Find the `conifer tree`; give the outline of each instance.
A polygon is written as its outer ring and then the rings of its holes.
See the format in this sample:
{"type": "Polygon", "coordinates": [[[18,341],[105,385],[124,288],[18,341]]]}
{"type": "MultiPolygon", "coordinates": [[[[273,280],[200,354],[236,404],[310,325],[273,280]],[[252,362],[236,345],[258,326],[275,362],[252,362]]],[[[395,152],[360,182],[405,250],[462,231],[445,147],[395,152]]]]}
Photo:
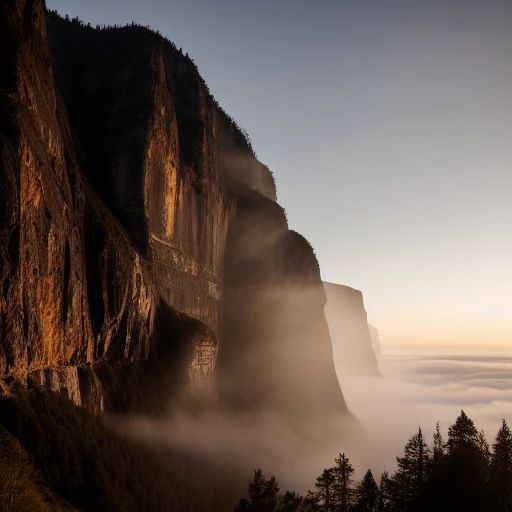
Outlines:
{"type": "Polygon", "coordinates": [[[488,482],[488,447],[477,430],[472,420],[462,410],[461,413],[452,426],[448,429],[446,481],[445,501],[449,510],[463,510],[467,512],[483,512],[486,508],[490,497],[488,482]]]}
{"type": "Polygon", "coordinates": [[[459,416],[456,420],[454,424],[449,427],[448,434],[448,439],[447,446],[449,455],[452,455],[462,450],[469,450],[478,452],[479,440],[478,432],[472,420],[468,418],[464,411],[462,410],[459,416]]]}
{"type": "Polygon", "coordinates": [[[447,460],[446,447],[441,432],[438,420],[433,437],[433,442],[428,461],[426,475],[426,481],[423,494],[421,510],[433,510],[440,511],[445,510],[444,505],[446,501],[445,496],[449,491],[446,486],[445,469],[447,460]]]}
{"type": "Polygon", "coordinates": [[[319,502],[322,506],[322,509],[327,512],[331,512],[334,506],[335,492],[334,488],[335,482],[335,475],[334,468],[330,468],[328,469],[324,469],[322,475],[318,477],[315,486],[317,489],[317,498],[319,502]]]}
{"type": "Polygon", "coordinates": [[[302,508],[300,509],[309,512],[314,512],[321,511],[321,505],[319,504],[320,500],[317,492],[309,490],[302,502],[302,508]]]}
{"type": "Polygon", "coordinates": [[[389,475],[385,469],[381,476],[379,487],[379,495],[378,506],[377,508],[378,512],[388,512],[392,510],[391,507],[392,496],[391,495],[391,483],[389,475]]]}
{"type": "Polygon", "coordinates": [[[344,453],[339,455],[341,457],[335,459],[334,475],[335,477],[334,491],[335,499],[335,510],[338,512],[349,512],[354,500],[353,477],[354,469],[348,458],[344,453]]]}
{"type": "Polygon", "coordinates": [[[261,469],[257,469],[254,473],[253,481],[249,483],[249,498],[252,503],[259,503],[263,501],[265,493],[266,481],[261,469]]]}
{"type": "Polygon", "coordinates": [[[488,442],[487,441],[483,430],[481,430],[478,435],[478,443],[479,449],[483,458],[483,461],[486,467],[486,470],[490,462],[491,455],[488,442]]]}
{"type": "Polygon", "coordinates": [[[368,469],[361,482],[357,486],[355,493],[355,505],[352,510],[355,512],[378,512],[379,493],[379,489],[370,469],[368,469]]]}
{"type": "Polygon", "coordinates": [[[508,512],[512,511],[512,433],[506,421],[503,420],[493,445],[493,452],[490,463],[490,476],[492,488],[493,502],[498,512],[508,512]]]}
{"type": "Polygon", "coordinates": [[[433,436],[433,443],[431,453],[431,461],[435,464],[441,460],[444,456],[446,452],[445,451],[445,446],[444,441],[442,435],[440,431],[440,425],[438,420],[436,423],[436,428],[435,432],[433,436]]]}
{"type": "Polygon", "coordinates": [[[279,503],[277,510],[279,512],[296,512],[300,510],[303,503],[303,498],[298,494],[294,492],[286,491],[284,495],[280,498],[279,503]]]}
{"type": "Polygon", "coordinates": [[[241,499],[237,508],[236,507],[236,512],[248,511],[255,512],[274,512],[278,506],[279,492],[278,482],[274,476],[267,480],[266,480],[260,468],[254,472],[253,480],[249,483],[249,499],[241,499]]]}
{"type": "Polygon", "coordinates": [[[275,476],[273,476],[265,482],[264,496],[264,503],[268,510],[274,510],[277,506],[278,501],[279,497],[279,485],[277,481],[275,476]]]}
{"type": "Polygon", "coordinates": [[[417,433],[408,441],[404,449],[404,457],[397,457],[397,463],[398,467],[392,478],[392,495],[394,507],[400,510],[415,510],[420,502],[424,489],[426,481],[426,474],[429,457],[429,452],[420,427],[417,433]]]}

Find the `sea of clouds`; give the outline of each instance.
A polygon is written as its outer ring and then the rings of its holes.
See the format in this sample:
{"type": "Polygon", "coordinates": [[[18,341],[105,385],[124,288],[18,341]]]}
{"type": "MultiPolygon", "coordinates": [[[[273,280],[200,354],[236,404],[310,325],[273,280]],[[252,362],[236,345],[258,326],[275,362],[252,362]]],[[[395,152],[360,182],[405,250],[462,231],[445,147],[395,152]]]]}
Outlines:
{"type": "Polygon", "coordinates": [[[449,427],[463,409],[474,422],[478,430],[483,430],[491,447],[502,420],[506,419],[512,427],[512,355],[498,354],[493,355],[431,354],[405,354],[396,351],[380,358],[379,363],[382,378],[339,378],[347,402],[351,410],[363,424],[369,440],[367,447],[363,450],[355,446],[345,448],[349,456],[353,458],[360,471],[369,466],[377,475],[385,469],[391,472],[396,466],[396,456],[402,455],[405,442],[421,428],[429,442],[438,420],[445,439],[449,427]]]}
{"type": "Polygon", "coordinates": [[[295,428],[274,412],[261,410],[247,414],[237,414],[225,409],[211,409],[191,414],[185,411],[176,411],[160,418],[139,417],[109,418],[109,423],[127,436],[157,446],[170,446],[202,456],[240,471],[248,481],[254,469],[260,467],[267,475],[276,474],[284,489],[292,489],[303,493],[314,487],[315,480],[324,468],[334,465],[334,457],[343,452],[349,457],[355,469],[355,478],[360,479],[369,467],[378,481],[383,470],[392,473],[396,467],[396,456],[402,456],[405,443],[421,428],[427,440],[431,441],[437,420],[446,439],[447,430],[463,409],[479,430],[483,429],[491,447],[502,420],[506,419],[512,427],[512,355],[407,354],[387,351],[379,361],[381,377],[346,377],[338,375],[341,387],[350,411],[357,417],[361,425],[353,436],[338,420],[336,413],[318,422],[316,418],[305,417],[303,421],[310,421],[313,430],[295,428]]]}

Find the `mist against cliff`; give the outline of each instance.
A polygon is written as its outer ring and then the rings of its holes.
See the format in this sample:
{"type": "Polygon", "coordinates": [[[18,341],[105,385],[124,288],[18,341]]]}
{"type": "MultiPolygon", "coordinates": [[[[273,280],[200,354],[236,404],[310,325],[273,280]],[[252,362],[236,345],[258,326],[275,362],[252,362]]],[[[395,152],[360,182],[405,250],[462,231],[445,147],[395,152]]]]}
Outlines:
{"type": "MultiPolygon", "coordinates": [[[[189,407],[185,396],[183,407],[174,408],[157,418],[146,416],[110,416],[107,420],[116,430],[136,441],[155,446],[169,447],[210,461],[220,471],[230,474],[239,474],[244,485],[249,480],[254,469],[261,468],[268,474],[277,474],[282,486],[305,493],[323,469],[341,452],[356,452],[355,447],[365,445],[360,424],[351,414],[333,402],[333,395],[343,396],[336,381],[332,395],[326,395],[324,385],[315,377],[315,372],[331,372],[329,366],[315,366],[314,333],[307,330],[301,334],[294,329],[290,330],[290,323],[297,318],[292,312],[281,309],[279,305],[289,297],[290,289],[284,287],[260,291],[271,306],[281,312],[278,322],[275,318],[267,339],[251,337],[252,346],[243,350],[230,350],[228,360],[218,366],[217,386],[209,403],[193,408],[189,407]],[[267,343],[279,338],[279,343],[267,343]]],[[[309,287],[294,286],[293,291],[294,310],[308,307],[315,294],[309,287]]],[[[267,326],[254,332],[264,337],[267,326]]],[[[260,319],[261,309],[257,308],[253,311],[260,319]]]]}
{"type": "MultiPolygon", "coordinates": [[[[222,321],[213,387],[203,399],[190,400],[191,390],[184,390],[183,406],[162,413],[159,418],[139,417],[110,418],[111,424],[129,436],[154,445],[164,445],[208,458],[226,470],[242,472],[245,482],[256,467],[263,467],[266,473],[278,473],[283,484],[304,491],[325,465],[342,451],[353,435],[357,435],[358,423],[347,408],[335,371],[331,341],[324,311],[326,299],[318,262],[311,246],[300,234],[289,230],[284,210],[276,201],[275,185],[271,173],[249,153],[228,148],[219,152],[223,184],[236,201],[236,217],[231,222],[227,237],[224,264],[224,287],[222,321]]],[[[162,402],[166,401],[166,391],[162,390],[162,402]]]]}

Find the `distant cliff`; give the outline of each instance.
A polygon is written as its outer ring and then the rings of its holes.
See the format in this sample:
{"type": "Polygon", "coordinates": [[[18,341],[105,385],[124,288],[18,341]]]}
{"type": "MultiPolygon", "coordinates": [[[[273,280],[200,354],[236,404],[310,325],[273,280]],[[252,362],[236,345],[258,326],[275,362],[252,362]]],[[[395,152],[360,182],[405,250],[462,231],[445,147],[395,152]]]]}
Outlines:
{"type": "Polygon", "coordinates": [[[43,1],[8,0],[0,5],[0,243],[0,383],[5,389],[15,380],[66,392],[73,401],[97,411],[114,404],[112,377],[106,378],[105,365],[129,365],[147,361],[166,367],[176,389],[204,396],[218,390],[224,398],[253,407],[270,404],[281,411],[348,412],[335,375],[329,334],[323,310],[325,297],[314,252],[301,236],[289,230],[283,210],[276,202],[275,184],[270,171],[255,158],[249,139],[215,102],[192,61],[159,35],[141,26],[95,29],[46,11],[43,1]]]}
{"type": "Polygon", "coordinates": [[[369,323],[368,326],[370,332],[370,336],[372,344],[373,350],[378,359],[381,355],[381,346],[379,333],[377,329],[369,323]]]}
{"type": "Polygon", "coordinates": [[[327,301],[325,312],[332,340],[336,368],[339,376],[352,375],[380,375],[372,341],[361,291],[346,286],[324,282],[324,286],[327,296],[327,301]]]}

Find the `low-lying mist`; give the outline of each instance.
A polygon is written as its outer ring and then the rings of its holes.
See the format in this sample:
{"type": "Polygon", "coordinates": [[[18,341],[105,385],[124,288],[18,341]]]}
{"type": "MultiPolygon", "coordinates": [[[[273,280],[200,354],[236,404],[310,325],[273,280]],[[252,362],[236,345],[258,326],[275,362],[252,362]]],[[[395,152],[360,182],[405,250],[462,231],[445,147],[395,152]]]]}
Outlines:
{"type": "MultiPolygon", "coordinates": [[[[362,431],[358,422],[348,411],[336,376],[328,327],[323,311],[325,298],[321,281],[312,279],[302,285],[293,274],[289,277],[278,267],[275,271],[272,260],[256,268],[267,270],[262,279],[239,284],[238,279],[227,287],[223,319],[222,341],[217,358],[215,384],[203,406],[192,404],[186,397],[182,401],[184,405],[156,418],[148,416],[110,416],[107,420],[117,431],[133,439],[154,446],[180,451],[208,462],[228,477],[239,475],[244,485],[239,494],[242,495],[254,469],[261,468],[266,475],[276,474],[283,488],[306,492],[325,467],[331,464],[339,453],[359,444],[356,440],[362,431]],[[273,284],[279,279],[281,284],[273,284]]],[[[277,241],[273,250],[280,258],[279,243],[288,243],[285,238],[277,241]]],[[[162,403],[166,403],[165,394],[173,390],[162,390],[162,403]]]]}
{"type": "Polygon", "coordinates": [[[356,469],[357,479],[370,467],[377,478],[384,469],[392,472],[407,440],[421,427],[427,439],[431,438],[438,420],[444,435],[463,408],[479,429],[483,429],[491,446],[502,419],[512,420],[512,357],[420,355],[395,355],[380,357],[379,364],[382,377],[340,377],[341,386],[351,412],[360,420],[360,428],[354,428],[354,422],[335,414],[321,418],[305,418],[298,424],[293,424],[275,410],[261,408],[240,413],[225,407],[209,407],[199,411],[176,410],[164,418],[134,417],[109,417],[110,424],[129,438],[156,446],[170,447],[211,460],[220,471],[238,472],[244,481],[249,481],[253,469],[260,468],[268,475],[275,474],[283,488],[304,492],[314,487],[315,480],[324,468],[330,467],[339,452],[345,452],[356,469]]]}
{"type": "Polygon", "coordinates": [[[345,377],[339,374],[339,380],[349,407],[362,423],[371,442],[366,448],[357,447],[346,452],[353,459],[357,470],[362,471],[361,464],[372,469],[377,476],[385,469],[392,472],[396,464],[396,456],[402,456],[404,445],[420,426],[428,440],[432,439],[436,421],[440,422],[441,430],[446,439],[447,430],[462,410],[472,419],[479,430],[483,430],[491,446],[502,420],[512,421],[512,356],[477,356],[433,354],[429,355],[411,355],[397,353],[379,358],[379,367],[383,378],[345,377]]]}
{"type": "Polygon", "coordinates": [[[269,411],[245,414],[219,409],[193,414],[184,410],[174,412],[166,418],[153,419],[146,416],[132,417],[111,417],[106,421],[118,431],[131,438],[154,446],[167,447],[206,459],[219,470],[227,475],[240,474],[244,486],[241,492],[245,492],[245,486],[250,479],[254,469],[260,468],[268,475],[273,474],[277,476],[283,488],[305,492],[311,487],[323,468],[330,464],[343,448],[339,442],[339,431],[346,431],[345,439],[348,444],[348,431],[353,427],[341,418],[330,418],[324,425],[311,421],[308,425],[301,424],[299,429],[283,420],[279,414],[269,411]]]}

